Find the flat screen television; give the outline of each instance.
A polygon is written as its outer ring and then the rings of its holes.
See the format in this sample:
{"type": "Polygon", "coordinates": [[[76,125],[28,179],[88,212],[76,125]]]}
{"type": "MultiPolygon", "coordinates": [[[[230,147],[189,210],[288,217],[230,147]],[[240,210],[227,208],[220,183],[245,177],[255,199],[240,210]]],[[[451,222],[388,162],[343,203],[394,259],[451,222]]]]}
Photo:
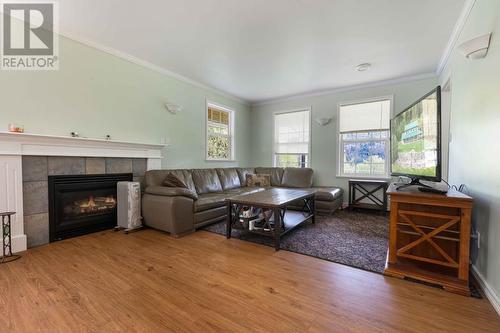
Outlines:
{"type": "Polygon", "coordinates": [[[441,182],[441,89],[439,85],[432,91],[427,94],[400,113],[391,120],[391,172],[392,176],[402,176],[410,178],[411,182],[406,186],[413,185],[429,186],[420,182],[420,180],[426,180],[436,182],[441,182]]]}

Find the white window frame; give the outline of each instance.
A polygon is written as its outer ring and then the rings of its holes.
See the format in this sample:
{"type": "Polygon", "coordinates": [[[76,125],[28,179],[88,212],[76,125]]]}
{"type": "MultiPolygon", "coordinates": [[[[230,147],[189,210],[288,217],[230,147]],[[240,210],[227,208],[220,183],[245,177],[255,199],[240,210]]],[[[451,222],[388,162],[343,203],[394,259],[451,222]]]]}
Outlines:
{"type": "Polygon", "coordinates": [[[225,162],[231,161],[235,161],[235,115],[235,111],[227,107],[209,100],[206,100],[205,115],[205,157],[206,161],[227,161],[225,162]],[[229,113],[229,129],[228,133],[229,133],[231,149],[229,158],[213,158],[208,156],[209,149],[208,145],[209,141],[209,135],[208,124],[209,126],[208,112],[209,106],[229,113]]]}
{"type": "MultiPolygon", "coordinates": [[[[390,128],[386,131],[389,131],[388,135],[386,139],[372,139],[372,141],[377,141],[386,142],[385,149],[386,158],[385,161],[385,175],[355,174],[347,174],[343,172],[344,164],[344,154],[343,145],[344,141],[340,131],[340,108],[344,106],[374,102],[385,100],[390,100],[390,119],[393,119],[394,109],[394,95],[389,95],[387,96],[382,96],[370,98],[340,102],[337,106],[337,117],[336,132],[338,144],[337,163],[337,177],[341,178],[364,179],[390,179],[390,167],[391,163],[390,148],[390,128]]],[[[349,140],[349,142],[365,142],[368,140],[349,140]]],[[[362,132],[370,132],[368,131],[359,131],[362,132]]]]}
{"type": "Polygon", "coordinates": [[[272,165],[277,168],[276,157],[277,154],[276,149],[276,135],[275,131],[276,123],[276,118],[278,115],[298,112],[309,111],[309,136],[308,143],[307,162],[305,167],[311,167],[311,154],[312,132],[312,121],[311,123],[312,115],[312,106],[307,106],[307,107],[292,109],[291,110],[279,111],[273,113],[272,136],[273,143],[272,156],[271,155],[272,161],[272,165]]]}

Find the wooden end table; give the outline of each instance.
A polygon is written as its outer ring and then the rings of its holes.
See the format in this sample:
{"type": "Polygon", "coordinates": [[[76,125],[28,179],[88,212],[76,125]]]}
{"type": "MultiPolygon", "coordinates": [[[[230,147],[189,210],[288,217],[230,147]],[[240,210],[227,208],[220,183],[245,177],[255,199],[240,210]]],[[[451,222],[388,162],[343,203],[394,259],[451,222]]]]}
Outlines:
{"type": "Polygon", "coordinates": [[[379,210],[385,214],[387,211],[387,191],[389,184],[386,180],[349,179],[349,209],[358,208],[379,210]],[[364,202],[361,200],[369,200],[371,203],[364,202]],[[358,191],[362,195],[357,196],[358,191]],[[377,196],[377,192],[381,197],[377,196]]]}

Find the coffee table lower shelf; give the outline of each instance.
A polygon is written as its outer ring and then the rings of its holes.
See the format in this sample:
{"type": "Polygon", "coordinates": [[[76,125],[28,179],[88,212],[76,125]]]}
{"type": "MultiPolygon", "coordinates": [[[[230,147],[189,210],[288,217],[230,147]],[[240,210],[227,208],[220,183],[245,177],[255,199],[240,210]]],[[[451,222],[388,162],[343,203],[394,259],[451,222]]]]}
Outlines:
{"type": "Polygon", "coordinates": [[[226,235],[228,239],[231,238],[232,228],[246,232],[253,233],[273,238],[276,250],[280,250],[280,237],[309,220],[315,224],[314,205],[314,193],[309,193],[305,192],[298,199],[303,201],[305,211],[293,210],[287,209],[286,205],[297,200],[290,200],[278,206],[264,206],[250,200],[243,201],[241,195],[238,202],[229,199],[227,204],[228,208],[226,227],[226,235]],[[246,228],[245,224],[239,221],[249,219],[241,217],[240,213],[243,207],[250,207],[259,208],[268,213],[264,215],[265,229],[252,229],[246,228]]]}
{"type": "MultiPolygon", "coordinates": [[[[303,223],[312,218],[313,215],[304,212],[287,210],[283,219],[283,230],[280,235],[281,236],[294,229],[303,223]]],[[[249,232],[269,236],[272,231],[267,231],[259,230],[253,229],[255,230],[246,230],[249,232]]],[[[274,224],[274,218],[269,221],[274,224]]]]}

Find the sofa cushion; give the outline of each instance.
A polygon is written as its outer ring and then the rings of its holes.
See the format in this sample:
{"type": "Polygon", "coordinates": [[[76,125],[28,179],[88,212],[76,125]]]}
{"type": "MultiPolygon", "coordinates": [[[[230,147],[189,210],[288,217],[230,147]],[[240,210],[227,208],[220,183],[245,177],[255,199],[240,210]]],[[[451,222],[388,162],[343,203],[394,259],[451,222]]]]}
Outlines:
{"type": "Polygon", "coordinates": [[[188,189],[192,191],[196,191],[196,190],[190,170],[184,169],[179,169],[177,170],[151,170],[146,172],[145,177],[145,183],[146,187],[151,186],[162,186],[162,184],[168,174],[171,173],[174,175],[186,185],[188,189]]]}
{"type": "Polygon", "coordinates": [[[246,177],[247,178],[246,182],[248,187],[270,187],[271,182],[270,179],[270,175],[268,174],[247,174],[246,177]]]}
{"type": "Polygon", "coordinates": [[[227,208],[224,206],[220,206],[222,207],[218,207],[209,209],[194,213],[194,224],[195,228],[199,228],[205,225],[210,224],[214,222],[219,221],[226,218],[227,214],[227,208]]]}
{"type": "Polygon", "coordinates": [[[197,193],[186,188],[180,187],[175,187],[155,186],[149,186],[145,188],[145,193],[163,196],[171,196],[169,197],[178,196],[182,196],[190,198],[194,200],[198,200],[198,196],[197,193]]]}
{"type": "Polygon", "coordinates": [[[179,169],[177,170],[171,170],[170,172],[178,178],[186,185],[189,190],[196,192],[196,188],[193,180],[191,171],[187,169],[179,169]]]}
{"type": "Polygon", "coordinates": [[[241,184],[239,176],[237,171],[236,168],[220,168],[216,170],[223,189],[224,190],[232,189],[241,187],[241,184]]]}
{"type": "Polygon", "coordinates": [[[196,188],[196,192],[199,194],[218,192],[222,192],[222,185],[215,169],[193,169],[192,174],[193,180],[196,188]]]}
{"type": "Polygon", "coordinates": [[[343,195],[343,189],[336,187],[314,187],[312,188],[315,192],[315,200],[318,201],[334,201],[342,197],[343,195]]]}
{"type": "Polygon", "coordinates": [[[251,174],[255,173],[255,169],[253,168],[237,168],[238,175],[240,179],[241,186],[247,186],[246,179],[246,174],[253,173],[251,174]]]}
{"type": "Polygon", "coordinates": [[[187,188],[187,186],[176,176],[172,173],[170,173],[172,172],[168,173],[164,180],[162,184],[162,186],[169,187],[176,187],[187,188]]]}
{"type": "Polygon", "coordinates": [[[194,212],[198,212],[213,208],[225,206],[226,204],[226,198],[229,197],[227,193],[219,192],[221,193],[210,193],[202,194],[198,196],[198,200],[194,202],[194,212]]]}
{"type": "Polygon", "coordinates": [[[299,188],[308,188],[312,186],[313,178],[313,170],[310,168],[291,168],[287,167],[289,168],[285,168],[281,184],[282,187],[299,188]]]}
{"type": "Polygon", "coordinates": [[[265,168],[259,167],[254,169],[257,174],[267,174],[271,176],[271,186],[281,186],[282,179],[284,170],[283,168],[274,167],[270,168],[265,168]]]}

